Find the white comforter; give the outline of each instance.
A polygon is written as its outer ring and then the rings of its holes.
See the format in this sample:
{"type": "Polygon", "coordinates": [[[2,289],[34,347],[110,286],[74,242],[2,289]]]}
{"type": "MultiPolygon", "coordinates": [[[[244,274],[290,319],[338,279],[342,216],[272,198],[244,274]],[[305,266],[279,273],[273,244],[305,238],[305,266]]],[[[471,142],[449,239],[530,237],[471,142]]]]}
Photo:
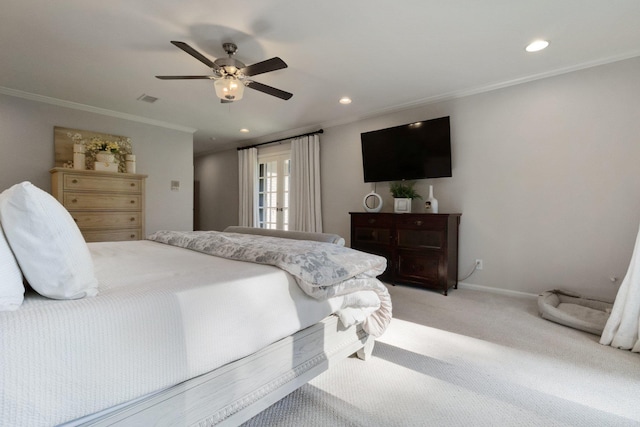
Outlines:
{"type": "MultiPolygon", "coordinates": [[[[0,419],[3,425],[53,425],[72,420],[168,387],[250,354],[278,340],[312,324],[350,304],[352,296],[338,296],[325,300],[314,299],[303,293],[292,276],[276,267],[224,259],[148,241],[96,243],[89,244],[100,283],[100,293],[97,297],[68,301],[56,301],[29,294],[21,308],[14,312],[0,312],[0,419]]],[[[364,291],[361,301],[370,301],[372,305],[359,308],[364,314],[376,312],[380,304],[372,291],[364,291]]]]}
{"type": "Polygon", "coordinates": [[[349,296],[347,307],[337,312],[345,326],[363,322],[364,331],[376,337],[380,336],[389,324],[391,317],[391,302],[387,288],[375,278],[383,273],[387,265],[386,258],[329,243],[256,235],[210,231],[159,231],[149,236],[150,240],[229,259],[276,266],[293,275],[301,289],[308,295],[317,299],[325,299],[336,296],[349,296]],[[374,313],[361,313],[361,308],[368,308],[375,304],[379,307],[374,313]]]}

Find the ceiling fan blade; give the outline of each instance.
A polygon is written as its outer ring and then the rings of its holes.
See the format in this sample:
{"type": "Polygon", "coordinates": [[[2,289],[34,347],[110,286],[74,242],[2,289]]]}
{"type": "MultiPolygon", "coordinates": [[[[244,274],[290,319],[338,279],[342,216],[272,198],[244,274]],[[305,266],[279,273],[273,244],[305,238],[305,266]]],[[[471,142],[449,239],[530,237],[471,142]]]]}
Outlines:
{"type": "Polygon", "coordinates": [[[230,100],[222,99],[220,100],[222,104],[227,103],[231,103],[235,101],[230,100]]]}
{"type": "Polygon", "coordinates": [[[207,58],[196,50],[190,46],[186,43],[179,41],[171,41],[171,43],[184,51],[200,61],[206,65],[211,68],[216,70],[220,68],[214,62],[207,58]]]}
{"type": "Polygon", "coordinates": [[[290,93],[261,83],[251,81],[247,83],[247,87],[251,88],[270,95],[286,100],[290,99],[294,95],[290,93]]]}
{"type": "Polygon", "coordinates": [[[156,78],[163,80],[187,79],[213,79],[213,76],[208,76],[202,75],[204,76],[156,76],[156,78]]]}
{"type": "Polygon", "coordinates": [[[270,59],[263,61],[247,66],[240,70],[243,73],[247,76],[252,76],[281,69],[289,67],[284,61],[278,57],[275,57],[270,59]]]}

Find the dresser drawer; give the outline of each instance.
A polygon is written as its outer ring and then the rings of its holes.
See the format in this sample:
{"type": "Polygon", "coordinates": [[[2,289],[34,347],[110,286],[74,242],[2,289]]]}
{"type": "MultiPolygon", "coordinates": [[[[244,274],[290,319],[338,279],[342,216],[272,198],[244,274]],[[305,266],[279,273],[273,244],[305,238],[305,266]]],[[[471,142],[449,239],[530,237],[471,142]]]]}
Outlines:
{"type": "Polygon", "coordinates": [[[443,230],[447,227],[448,219],[446,216],[434,214],[419,215],[403,214],[396,218],[396,228],[419,229],[430,229],[428,230],[439,229],[443,230]]]}
{"type": "Polygon", "coordinates": [[[89,230],[82,230],[82,234],[86,241],[87,242],[117,241],[123,241],[140,240],[142,237],[140,230],[133,229],[131,230],[108,230],[110,231],[102,230],[91,231],[89,230]]]}
{"type": "Polygon", "coordinates": [[[102,176],[78,175],[67,172],[64,176],[64,191],[76,191],[80,190],[93,191],[123,192],[128,193],[140,193],[142,186],[141,180],[133,178],[112,177],[102,176]]]}
{"type": "Polygon", "coordinates": [[[116,229],[129,228],[139,228],[141,225],[141,213],[137,212],[108,212],[104,213],[80,212],[70,211],[71,215],[78,226],[81,230],[101,228],[116,229]]]}
{"type": "Polygon", "coordinates": [[[365,227],[382,228],[380,227],[391,228],[393,225],[393,218],[391,215],[381,214],[352,214],[352,225],[355,226],[365,227]]]}
{"type": "Polygon", "coordinates": [[[119,194],[93,193],[84,193],[64,192],[63,204],[70,211],[77,209],[86,210],[126,210],[137,211],[141,210],[142,202],[142,196],[133,194],[129,195],[119,194]]]}
{"type": "Polygon", "coordinates": [[[398,229],[396,232],[396,243],[398,247],[409,248],[417,248],[440,249],[445,248],[447,235],[445,230],[430,229],[398,229]]]}
{"type": "Polygon", "coordinates": [[[407,251],[398,251],[397,258],[397,276],[400,280],[413,281],[429,286],[437,286],[443,277],[444,259],[442,255],[437,253],[422,253],[407,251]]]}
{"type": "Polygon", "coordinates": [[[374,244],[389,245],[392,236],[392,232],[390,228],[381,228],[359,227],[355,227],[353,234],[354,235],[353,240],[354,240],[353,244],[361,245],[364,244],[374,244]]]}

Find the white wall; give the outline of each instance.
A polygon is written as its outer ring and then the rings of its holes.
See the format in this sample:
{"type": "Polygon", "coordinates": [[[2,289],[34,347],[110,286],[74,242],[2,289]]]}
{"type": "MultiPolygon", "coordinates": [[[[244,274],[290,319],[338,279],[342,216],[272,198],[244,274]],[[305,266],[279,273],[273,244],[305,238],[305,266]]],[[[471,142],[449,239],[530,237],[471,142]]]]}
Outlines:
{"type": "Polygon", "coordinates": [[[146,232],[150,233],[160,229],[191,230],[193,214],[193,142],[191,133],[166,128],[36,101],[0,94],[0,191],[18,182],[27,180],[46,191],[50,191],[50,170],[54,165],[54,126],[82,129],[131,137],[136,160],[137,173],[149,175],[146,182],[146,232]],[[182,186],[178,192],[171,191],[171,180],[179,180],[182,186]]]}
{"type": "MultiPolygon", "coordinates": [[[[640,154],[640,57],[480,94],[410,109],[345,125],[327,128],[321,138],[323,225],[325,231],[350,237],[349,211],[363,211],[362,199],[374,186],[363,182],[359,133],[446,115],[451,116],[453,161],[453,177],[418,181],[416,187],[424,198],[428,193],[428,185],[433,185],[441,212],[461,212],[460,257],[460,274],[470,271],[476,258],[484,259],[484,270],[474,273],[466,283],[515,291],[535,293],[554,288],[570,289],[594,297],[614,298],[619,282],[612,284],[608,278],[615,276],[621,279],[626,272],[640,221],[640,174],[637,169],[640,154]]],[[[383,211],[393,211],[387,183],[380,183],[376,190],[385,198],[383,211]]],[[[414,211],[421,211],[421,203],[414,203],[414,211]]]]}

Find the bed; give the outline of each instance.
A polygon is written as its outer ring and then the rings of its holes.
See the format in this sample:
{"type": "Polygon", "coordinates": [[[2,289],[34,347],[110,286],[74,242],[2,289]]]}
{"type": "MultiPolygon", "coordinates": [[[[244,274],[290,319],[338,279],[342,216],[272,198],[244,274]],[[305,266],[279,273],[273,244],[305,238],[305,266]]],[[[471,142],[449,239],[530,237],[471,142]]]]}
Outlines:
{"type": "MultiPolygon", "coordinates": [[[[379,258],[331,243],[278,236],[248,234],[237,232],[158,232],[143,241],[90,243],[86,246],[97,282],[80,297],[74,288],[72,298],[42,296],[40,287],[27,291],[18,306],[0,312],[0,417],[3,425],[142,425],[239,425],[344,358],[355,353],[363,359],[371,354],[374,338],[383,332],[391,317],[391,304],[385,287],[374,277],[385,269],[379,258]],[[323,281],[314,279],[324,268],[331,277],[323,281]],[[290,263],[292,256],[303,260],[303,264],[290,263]]],[[[5,192],[0,197],[0,224],[21,271],[30,282],[38,283],[19,244],[5,192]]],[[[37,191],[47,228],[55,228],[61,217],[57,206],[37,191]]],[[[60,248],[52,243],[55,232],[41,241],[37,255],[32,248],[30,258],[40,257],[49,245],[59,257],[60,248]]],[[[76,263],[80,256],[71,249],[62,252],[76,254],[61,260],[49,274],[67,269],[61,262],[76,263]]],[[[35,216],[31,205],[28,217],[35,216]]]]}

